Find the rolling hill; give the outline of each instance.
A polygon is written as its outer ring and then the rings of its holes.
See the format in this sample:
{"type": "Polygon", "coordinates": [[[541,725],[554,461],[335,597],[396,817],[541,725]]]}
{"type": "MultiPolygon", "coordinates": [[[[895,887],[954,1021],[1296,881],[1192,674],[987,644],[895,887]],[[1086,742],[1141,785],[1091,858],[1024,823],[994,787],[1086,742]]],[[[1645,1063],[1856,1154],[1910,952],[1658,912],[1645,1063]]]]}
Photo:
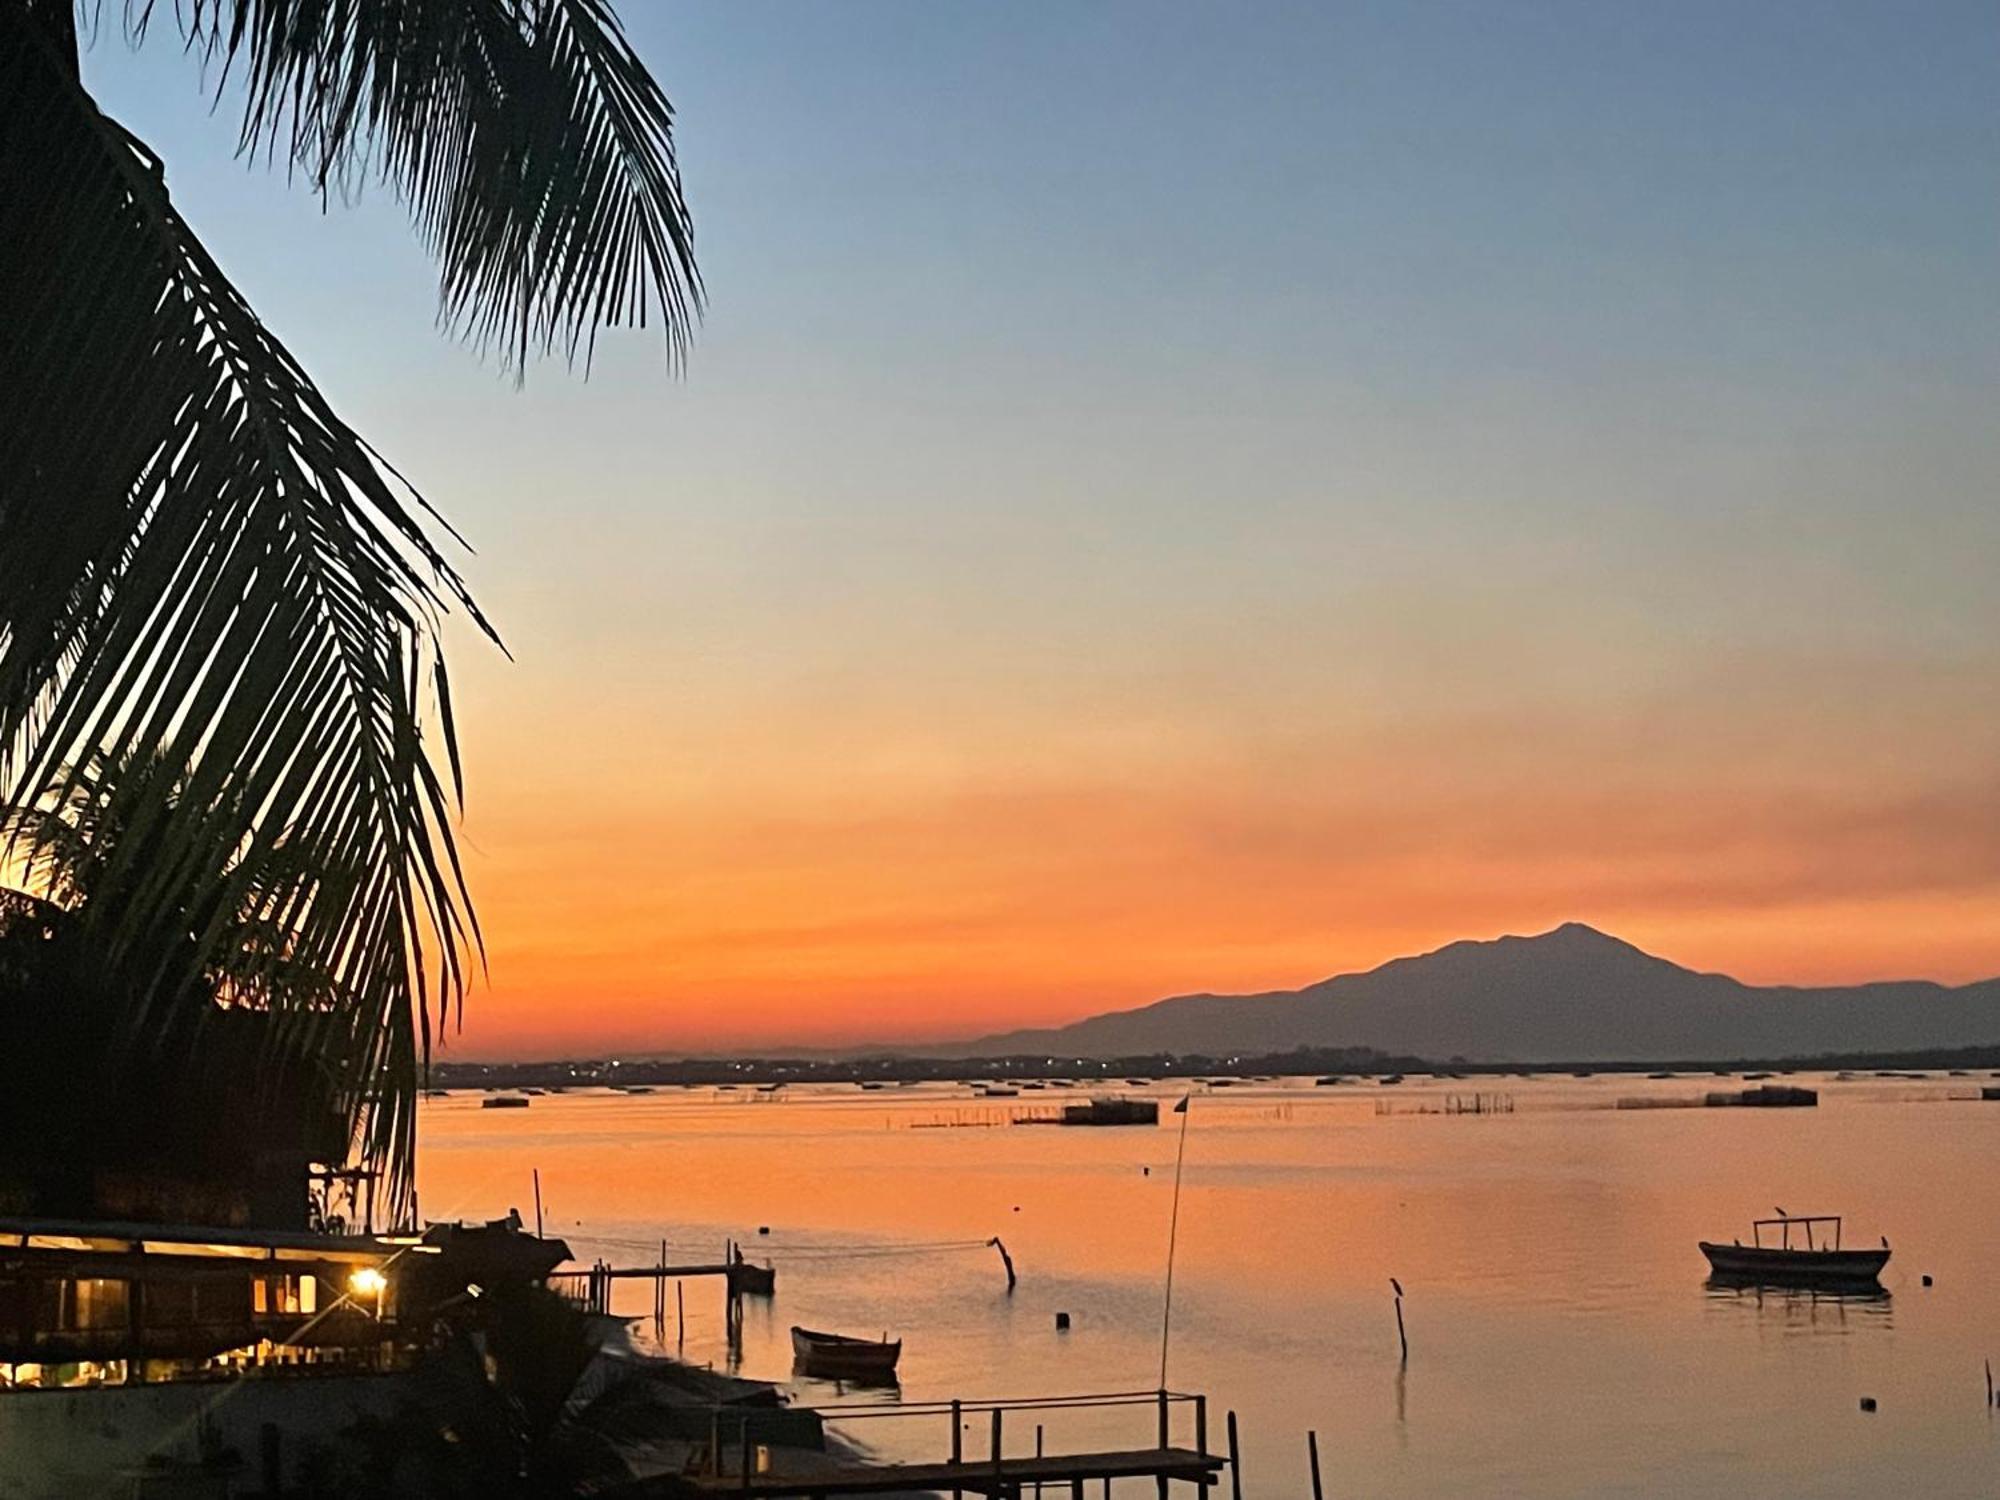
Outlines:
{"type": "Polygon", "coordinates": [[[1365,1047],[1442,1059],[1518,1062],[1804,1056],[1832,1052],[1894,1052],[2000,1043],[2000,978],[1954,987],[1916,980],[1823,988],[1748,985],[1724,975],[1694,972],[1578,922],[1539,935],[1464,942],[1290,991],[1243,995],[1185,995],[1055,1028],[1019,1031],[911,1050],[934,1056],[1066,1055],[1073,1057],[1281,1052],[1298,1047],[1365,1047]]]}

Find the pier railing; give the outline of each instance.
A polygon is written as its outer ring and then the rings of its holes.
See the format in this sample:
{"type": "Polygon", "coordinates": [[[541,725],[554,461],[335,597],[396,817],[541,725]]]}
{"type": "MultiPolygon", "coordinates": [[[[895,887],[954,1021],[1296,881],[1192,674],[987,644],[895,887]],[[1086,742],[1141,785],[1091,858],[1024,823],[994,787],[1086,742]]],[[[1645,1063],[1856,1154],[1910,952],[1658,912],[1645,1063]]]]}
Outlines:
{"type": "Polygon", "coordinates": [[[762,1495],[824,1496],[894,1490],[1017,1495],[1049,1489],[1080,1494],[1084,1481],[1152,1480],[1162,1497],[1177,1480],[1204,1489],[1217,1482],[1224,1459],[1211,1451],[1206,1395],[1163,1390],[973,1400],[959,1399],[888,1404],[855,1402],[790,1407],[768,1412],[736,1405],[711,1407],[709,1442],[697,1465],[702,1488],[762,1495]],[[809,1413],[825,1424],[949,1422],[949,1434],[943,1457],[935,1461],[843,1461],[820,1455],[801,1465],[796,1454],[760,1443],[758,1438],[809,1413]],[[1120,1408],[1149,1414],[1147,1438],[1114,1450],[1049,1451],[1045,1428],[1051,1415],[1120,1408]]]}

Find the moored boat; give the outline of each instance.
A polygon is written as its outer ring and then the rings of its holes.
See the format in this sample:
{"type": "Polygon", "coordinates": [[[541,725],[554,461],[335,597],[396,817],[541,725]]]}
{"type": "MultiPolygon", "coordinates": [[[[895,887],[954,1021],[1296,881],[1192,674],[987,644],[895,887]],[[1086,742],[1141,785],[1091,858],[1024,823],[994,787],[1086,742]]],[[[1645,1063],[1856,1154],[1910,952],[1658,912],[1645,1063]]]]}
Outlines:
{"type": "Polygon", "coordinates": [[[1885,1238],[1878,1248],[1850,1249],[1842,1246],[1842,1219],[1838,1216],[1821,1215],[1781,1216],[1753,1221],[1753,1244],[1698,1242],[1710,1265],[1713,1279],[1723,1282],[1781,1285],[1866,1288],[1875,1285],[1892,1252],[1885,1238]],[[1767,1233],[1775,1231],[1778,1244],[1766,1244],[1767,1233]]]}
{"type": "Polygon", "coordinates": [[[901,1340],[868,1340],[794,1325],[790,1332],[796,1363],[807,1374],[838,1378],[887,1380],[893,1378],[901,1349],[901,1340]]]}

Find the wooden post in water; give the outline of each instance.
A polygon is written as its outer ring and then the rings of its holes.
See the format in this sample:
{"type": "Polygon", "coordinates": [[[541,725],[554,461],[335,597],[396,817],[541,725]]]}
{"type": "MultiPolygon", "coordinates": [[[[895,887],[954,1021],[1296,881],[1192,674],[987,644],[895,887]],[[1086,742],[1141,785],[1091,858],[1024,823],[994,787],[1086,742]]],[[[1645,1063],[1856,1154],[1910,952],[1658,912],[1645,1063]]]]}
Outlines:
{"type": "Polygon", "coordinates": [[[1226,1422],[1228,1453],[1231,1482],[1232,1500],[1242,1500],[1242,1482],[1237,1418],[1234,1410],[1227,1412],[1226,1422]]]}
{"type": "Polygon", "coordinates": [[[1324,1500],[1316,1435],[1314,1430],[1309,1429],[1307,1433],[1313,1500],[1324,1500]]]}
{"type": "Polygon", "coordinates": [[[1195,1412],[1196,1446],[1198,1454],[1205,1458],[1208,1454],[1206,1393],[1198,1393],[1195,1397],[1195,1412]]]}
{"type": "MultiPolygon", "coordinates": [[[[958,1398],[953,1398],[951,1405],[951,1415],[952,1429],[950,1463],[955,1466],[963,1462],[962,1450],[963,1429],[962,1412],[962,1401],[958,1398]]],[[[963,1491],[954,1487],[953,1494],[954,1500],[961,1500],[963,1491]]]]}
{"type": "Polygon", "coordinates": [[[543,1215],[542,1198],[539,1174],[539,1167],[532,1169],[533,1188],[535,1209],[536,1237],[543,1238],[543,1215]]]}
{"type": "Polygon", "coordinates": [[[675,1284],[677,1311],[677,1344],[684,1348],[685,1332],[684,1282],[676,1277],[675,1284]]]}
{"type": "Polygon", "coordinates": [[[992,1411],[991,1436],[991,1459],[996,1486],[1001,1472],[1003,1455],[1002,1444],[1002,1409],[996,1404],[992,1411]]]}
{"type": "Polygon", "coordinates": [[[1391,1282],[1395,1297],[1395,1311],[1402,1362],[1407,1364],[1408,1346],[1402,1307],[1403,1291],[1398,1280],[1392,1276],[1391,1282]]]}
{"type": "MultiPolygon", "coordinates": [[[[1038,1461],[1044,1456],[1044,1431],[1043,1424],[1037,1423],[1035,1430],[1035,1456],[1038,1461]]],[[[1034,1493],[1038,1500],[1042,1491],[1042,1480],[1038,1477],[1034,1482],[1034,1493]]]]}
{"type": "MultiPolygon", "coordinates": [[[[1169,1396],[1164,1386],[1158,1393],[1157,1418],[1157,1447],[1163,1451],[1169,1447],[1170,1429],[1169,1396]]],[[[1167,1500],[1170,1491],[1168,1478],[1163,1474],[1157,1476],[1156,1487],[1159,1500],[1167,1500]]]]}

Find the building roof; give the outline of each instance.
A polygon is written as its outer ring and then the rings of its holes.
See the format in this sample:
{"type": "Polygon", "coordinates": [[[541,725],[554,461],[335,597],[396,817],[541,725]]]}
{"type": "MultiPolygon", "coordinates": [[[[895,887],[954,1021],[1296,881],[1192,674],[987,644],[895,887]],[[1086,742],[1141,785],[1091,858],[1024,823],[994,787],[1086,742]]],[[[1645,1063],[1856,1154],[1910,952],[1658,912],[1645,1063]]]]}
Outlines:
{"type": "Polygon", "coordinates": [[[330,1235],[275,1230],[80,1220],[0,1217],[0,1249],[88,1252],[279,1261],[377,1263],[408,1254],[433,1255],[441,1252],[415,1235],[330,1235]]]}

